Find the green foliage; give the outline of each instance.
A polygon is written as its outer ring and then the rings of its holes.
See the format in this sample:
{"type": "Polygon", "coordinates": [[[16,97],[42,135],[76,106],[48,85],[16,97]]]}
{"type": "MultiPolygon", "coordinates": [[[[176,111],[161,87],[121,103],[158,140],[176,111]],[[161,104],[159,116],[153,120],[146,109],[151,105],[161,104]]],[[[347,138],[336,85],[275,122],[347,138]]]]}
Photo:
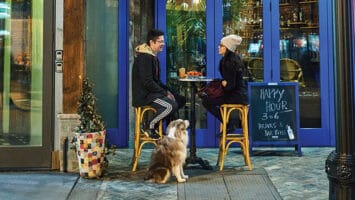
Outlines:
{"type": "Polygon", "coordinates": [[[76,127],[76,132],[82,133],[85,132],[96,132],[101,131],[105,129],[105,125],[100,114],[98,114],[96,103],[97,100],[93,92],[93,84],[87,79],[89,78],[84,78],[83,81],[82,88],[82,92],[79,100],[79,104],[77,112],[80,116],[80,125],[76,127]]]}
{"type": "Polygon", "coordinates": [[[198,37],[205,38],[206,22],[205,24],[206,14],[205,9],[206,5],[205,1],[201,1],[200,3],[196,5],[197,7],[185,10],[178,5],[173,4],[167,6],[167,22],[168,32],[168,37],[173,35],[178,37],[179,39],[177,42],[180,47],[185,48],[186,43],[190,37],[198,37]]]}

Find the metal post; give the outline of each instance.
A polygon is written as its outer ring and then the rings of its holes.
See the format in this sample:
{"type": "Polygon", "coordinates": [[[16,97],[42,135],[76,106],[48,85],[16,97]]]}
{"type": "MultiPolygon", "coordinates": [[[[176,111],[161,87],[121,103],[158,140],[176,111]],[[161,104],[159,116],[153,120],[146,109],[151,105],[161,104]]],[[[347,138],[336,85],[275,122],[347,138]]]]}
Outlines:
{"type": "Polygon", "coordinates": [[[354,73],[355,66],[354,39],[354,0],[333,0],[334,18],[333,26],[334,40],[335,94],[335,113],[336,147],[335,151],[331,152],[326,161],[325,166],[325,170],[328,176],[329,182],[329,199],[355,199],[355,124],[355,94],[354,84],[355,80],[354,73]]]}

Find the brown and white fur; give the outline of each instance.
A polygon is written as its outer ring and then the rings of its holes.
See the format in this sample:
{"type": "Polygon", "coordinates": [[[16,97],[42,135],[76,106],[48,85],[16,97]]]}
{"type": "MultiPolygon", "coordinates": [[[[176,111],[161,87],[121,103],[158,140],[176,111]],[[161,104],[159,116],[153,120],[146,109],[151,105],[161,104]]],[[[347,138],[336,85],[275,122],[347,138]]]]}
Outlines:
{"type": "Polygon", "coordinates": [[[189,121],[187,120],[178,119],[169,123],[167,130],[167,136],[163,136],[163,137],[157,144],[153,150],[148,171],[144,179],[149,182],[162,183],[166,183],[171,176],[171,174],[175,176],[178,182],[185,182],[188,176],[184,174],[183,169],[187,155],[188,133],[187,129],[189,125],[189,121]]]}

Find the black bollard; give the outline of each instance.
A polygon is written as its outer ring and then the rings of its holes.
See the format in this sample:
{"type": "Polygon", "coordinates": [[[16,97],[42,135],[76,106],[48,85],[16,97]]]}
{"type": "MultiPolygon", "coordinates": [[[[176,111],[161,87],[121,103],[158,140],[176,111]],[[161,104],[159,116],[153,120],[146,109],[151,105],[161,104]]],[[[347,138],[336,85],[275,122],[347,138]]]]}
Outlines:
{"type": "Polygon", "coordinates": [[[355,124],[355,89],[354,85],[355,79],[354,75],[355,65],[354,58],[355,54],[354,44],[355,46],[354,31],[354,21],[355,15],[354,4],[353,0],[332,0],[334,18],[333,26],[334,40],[335,88],[335,123],[336,139],[335,137],[336,146],[335,151],[331,152],[326,161],[325,166],[325,170],[328,176],[329,182],[329,199],[345,200],[355,199],[355,124]]]}

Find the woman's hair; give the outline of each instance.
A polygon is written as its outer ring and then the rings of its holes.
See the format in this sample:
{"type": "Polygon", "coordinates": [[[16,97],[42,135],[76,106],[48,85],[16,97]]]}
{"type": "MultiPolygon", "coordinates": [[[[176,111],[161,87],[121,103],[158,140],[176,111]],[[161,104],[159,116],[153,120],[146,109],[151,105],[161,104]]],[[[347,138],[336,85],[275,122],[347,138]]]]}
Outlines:
{"type": "Polygon", "coordinates": [[[226,50],[225,57],[226,55],[231,56],[229,55],[233,54],[235,53],[226,48],[226,50]]]}
{"type": "Polygon", "coordinates": [[[147,35],[147,39],[146,43],[149,45],[150,40],[153,40],[155,42],[159,36],[165,35],[163,34],[165,33],[160,30],[156,29],[151,29],[148,33],[147,35]]]}
{"type": "Polygon", "coordinates": [[[222,58],[219,65],[219,70],[221,70],[222,65],[226,65],[231,66],[231,65],[235,66],[237,71],[239,71],[241,80],[239,81],[245,81],[245,84],[247,84],[248,78],[249,76],[248,71],[246,67],[240,57],[236,53],[229,50],[228,49],[222,58]]]}
{"type": "Polygon", "coordinates": [[[222,58],[220,62],[220,65],[228,64],[228,65],[232,63],[236,63],[239,65],[237,65],[239,69],[244,70],[245,68],[245,67],[239,56],[234,52],[231,51],[227,49],[226,52],[222,58]]]}
{"type": "Polygon", "coordinates": [[[226,53],[224,55],[224,59],[227,60],[236,60],[236,56],[235,52],[233,52],[228,49],[226,49],[226,53]]]}

